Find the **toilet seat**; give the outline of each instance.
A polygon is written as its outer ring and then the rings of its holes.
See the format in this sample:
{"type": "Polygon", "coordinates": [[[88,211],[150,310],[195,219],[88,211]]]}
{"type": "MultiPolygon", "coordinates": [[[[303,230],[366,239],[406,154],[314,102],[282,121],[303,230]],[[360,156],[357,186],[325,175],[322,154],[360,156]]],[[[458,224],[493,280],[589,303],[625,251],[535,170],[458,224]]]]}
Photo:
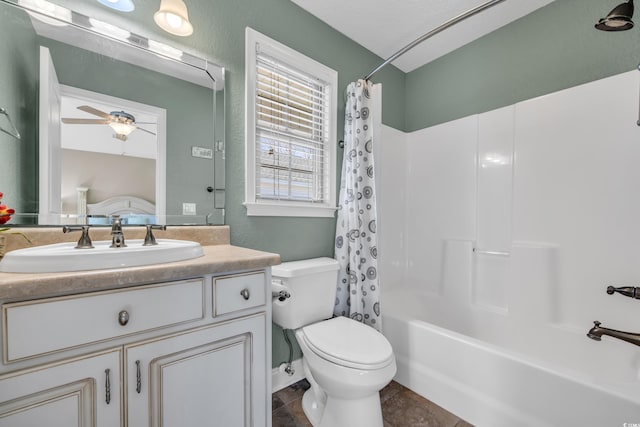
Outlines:
{"type": "Polygon", "coordinates": [[[357,369],[368,370],[381,369],[393,361],[393,351],[391,345],[382,334],[370,327],[354,320],[344,317],[338,317],[303,327],[301,331],[306,344],[317,355],[338,365],[357,369]]]}

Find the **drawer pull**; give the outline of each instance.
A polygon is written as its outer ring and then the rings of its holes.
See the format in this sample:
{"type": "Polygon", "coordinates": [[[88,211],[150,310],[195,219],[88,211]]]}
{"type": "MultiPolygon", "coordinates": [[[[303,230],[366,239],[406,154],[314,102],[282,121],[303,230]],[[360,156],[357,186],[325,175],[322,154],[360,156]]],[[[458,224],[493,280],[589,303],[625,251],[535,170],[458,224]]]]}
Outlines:
{"type": "Polygon", "coordinates": [[[138,360],[136,360],[136,391],[139,395],[141,392],[141,376],[140,361],[138,360]]]}
{"type": "Polygon", "coordinates": [[[129,313],[125,310],[121,310],[118,316],[118,320],[119,324],[123,326],[127,325],[127,324],[129,320],[129,313]]]}
{"type": "Polygon", "coordinates": [[[106,404],[110,404],[111,398],[110,374],[110,369],[106,369],[105,372],[106,376],[105,391],[105,398],[106,404]]]}
{"type": "Polygon", "coordinates": [[[249,300],[250,296],[250,294],[249,289],[245,288],[240,293],[240,294],[245,300],[249,300]]]}

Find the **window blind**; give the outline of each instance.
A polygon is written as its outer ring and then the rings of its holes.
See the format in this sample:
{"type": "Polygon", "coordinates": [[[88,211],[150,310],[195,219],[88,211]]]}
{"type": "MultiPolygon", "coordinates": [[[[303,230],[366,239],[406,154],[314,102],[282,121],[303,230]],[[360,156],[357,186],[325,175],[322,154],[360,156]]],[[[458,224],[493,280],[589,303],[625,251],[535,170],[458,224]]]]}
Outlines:
{"type": "Polygon", "coordinates": [[[328,84],[263,53],[258,52],[256,59],[256,182],[256,199],[262,199],[314,203],[326,203],[329,198],[329,154],[328,147],[329,119],[327,115],[330,110],[328,84]]]}

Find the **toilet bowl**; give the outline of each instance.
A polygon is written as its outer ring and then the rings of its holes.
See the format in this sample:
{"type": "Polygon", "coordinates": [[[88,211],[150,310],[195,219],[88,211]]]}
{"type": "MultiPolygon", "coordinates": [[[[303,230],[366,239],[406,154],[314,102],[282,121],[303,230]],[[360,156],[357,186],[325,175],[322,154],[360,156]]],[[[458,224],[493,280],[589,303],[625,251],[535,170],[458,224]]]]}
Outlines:
{"type": "Polygon", "coordinates": [[[390,344],[382,334],[372,328],[354,320],[344,317],[331,318],[336,287],[338,263],[329,257],[281,264],[272,268],[272,274],[278,291],[285,288],[292,297],[283,301],[273,300],[273,321],[284,329],[293,329],[303,354],[303,364],[305,375],[312,387],[304,394],[302,403],[305,414],[314,427],[383,427],[379,390],[391,381],[396,371],[395,358],[390,344]]]}
{"type": "Polygon", "coordinates": [[[382,426],[382,416],[380,406],[379,391],[391,381],[396,371],[395,359],[390,344],[380,333],[361,323],[344,317],[338,317],[295,330],[296,337],[304,355],[303,364],[307,377],[312,385],[303,398],[303,410],[313,425],[322,427],[353,426],[382,426]]]}

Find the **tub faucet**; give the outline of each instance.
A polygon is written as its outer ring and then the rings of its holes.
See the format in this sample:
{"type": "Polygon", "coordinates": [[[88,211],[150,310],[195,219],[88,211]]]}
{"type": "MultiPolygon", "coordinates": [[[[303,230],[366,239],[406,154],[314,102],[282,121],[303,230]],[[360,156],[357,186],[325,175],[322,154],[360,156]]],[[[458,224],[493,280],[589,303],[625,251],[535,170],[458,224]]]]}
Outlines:
{"type": "Polygon", "coordinates": [[[126,247],[124,235],[122,229],[122,225],[121,220],[119,215],[113,215],[112,218],[112,231],[111,229],[112,241],[111,248],[115,248],[126,247]]]}
{"type": "Polygon", "coordinates": [[[590,338],[597,341],[601,341],[601,338],[604,334],[630,343],[635,345],[640,346],[640,333],[637,334],[620,331],[602,327],[600,327],[601,323],[598,321],[594,321],[594,327],[590,329],[587,335],[590,338]]]}

